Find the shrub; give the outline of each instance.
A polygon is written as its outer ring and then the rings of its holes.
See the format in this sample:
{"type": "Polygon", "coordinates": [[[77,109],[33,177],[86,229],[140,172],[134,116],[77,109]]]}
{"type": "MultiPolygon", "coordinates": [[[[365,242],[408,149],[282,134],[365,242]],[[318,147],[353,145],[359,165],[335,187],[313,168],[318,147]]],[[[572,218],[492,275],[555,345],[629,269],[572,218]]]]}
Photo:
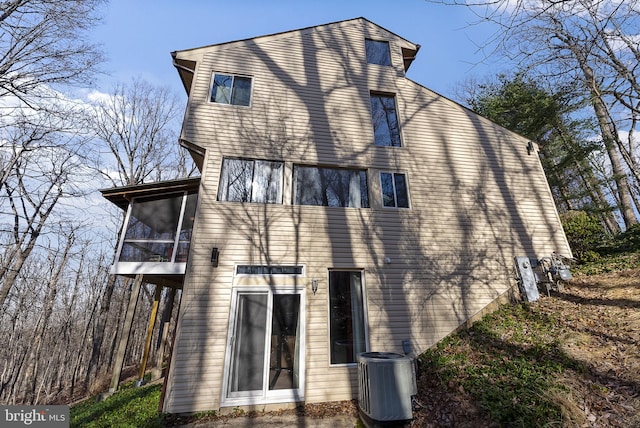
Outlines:
{"type": "Polygon", "coordinates": [[[575,257],[581,260],[588,259],[592,262],[594,258],[598,254],[594,252],[595,248],[601,245],[606,235],[604,228],[597,218],[583,211],[569,211],[561,215],[562,224],[567,238],[575,257]]]}

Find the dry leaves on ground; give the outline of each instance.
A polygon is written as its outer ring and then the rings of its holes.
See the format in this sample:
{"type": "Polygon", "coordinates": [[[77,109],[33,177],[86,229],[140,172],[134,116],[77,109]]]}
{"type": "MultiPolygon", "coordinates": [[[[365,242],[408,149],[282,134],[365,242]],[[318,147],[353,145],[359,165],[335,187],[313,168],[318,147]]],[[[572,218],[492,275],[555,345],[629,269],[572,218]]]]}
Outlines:
{"type": "MultiPolygon", "coordinates": [[[[640,269],[587,277],[577,277],[568,284],[563,292],[542,297],[539,301],[530,305],[531,311],[557,320],[560,334],[557,338],[559,348],[565,355],[585,368],[585,373],[576,374],[568,371],[557,379],[564,391],[549,391],[548,397],[562,409],[563,426],[588,427],[625,427],[640,426],[640,269]]],[[[489,417],[481,409],[473,397],[462,390],[444,387],[436,381],[426,381],[419,387],[423,401],[415,414],[414,426],[431,427],[494,426],[489,417]]]]}

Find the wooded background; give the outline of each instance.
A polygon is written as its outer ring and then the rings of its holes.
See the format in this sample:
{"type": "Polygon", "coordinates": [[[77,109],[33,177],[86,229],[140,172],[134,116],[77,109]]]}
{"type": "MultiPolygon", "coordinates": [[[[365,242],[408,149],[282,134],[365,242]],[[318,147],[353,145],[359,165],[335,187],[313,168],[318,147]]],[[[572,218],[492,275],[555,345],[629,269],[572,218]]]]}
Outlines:
{"type": "MultiPolygon", "coordinates": [[[[183,107],[171,90],[137,79],[117,84],[106,94],[81,102],[68,95],[73,88],[89,88],[104,58],[98,46],[85,42],[85,35],[99,22],[102,0],[16,0],[0,2],[0,261],[0,404],[43,404],[68,403],[106,388],[133,281],[109,275],[124,213],[101,198],[97,189],[186,177],[196,172],[187,154],[178,149],[177,139],[183,107]]],[[[589,258],[589,245],[583,245],[637,226],[640,208],[640,155],[636,135],[640,106],[640,6],[637,1],[477,1],[469,3],[444,0],[451,7],[472,7],[481,21],[490,21],[501,29],[481,45],[489,60],[507,57],[510,69],[500,76],[482,77],[459,83],[457,101],[538,143],[541,159],[566,229],[588,231],[592,240],[572,241],[576,257],[589,258]]],[[[136,367],[140,362],[155,287],[143,286],[125,365],[136,367]]],[[[159,337],[155,331],[150,365],[163,363],[154,359],[159,337]]],[[[179,294],[172,314],[175,321],[179,294]]],[[[167,302],[166,289],[160,306],[167,302]]]]}

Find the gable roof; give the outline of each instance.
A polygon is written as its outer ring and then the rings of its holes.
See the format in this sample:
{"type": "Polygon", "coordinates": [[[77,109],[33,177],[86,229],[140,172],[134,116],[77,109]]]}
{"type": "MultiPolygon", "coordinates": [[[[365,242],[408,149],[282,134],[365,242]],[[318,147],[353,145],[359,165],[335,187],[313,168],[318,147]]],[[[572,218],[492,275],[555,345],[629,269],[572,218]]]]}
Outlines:
{"type": "Polygon", "coordinates": [[[294,33],[308,33],[314,31],[322,31],[330,27],[345,26],[356,24],[364,25],[372,25],[387,33],[399,42],[402,50],[405,71],[407,71],[420,49],[420,45],[413,43],[391,31],[363,17],[350,19],[313,26],[249,38],[213,44],[181,50],[171,52],[173,63],[177,70],[187,93],[189,93],[195,71],[196,61],[192,59],[201,51],[223,46],[232,46],[235,44],[245,44],[249,42],[259,43],[267,41],[276,40],[280,38],[287,37],[294,33]]]}

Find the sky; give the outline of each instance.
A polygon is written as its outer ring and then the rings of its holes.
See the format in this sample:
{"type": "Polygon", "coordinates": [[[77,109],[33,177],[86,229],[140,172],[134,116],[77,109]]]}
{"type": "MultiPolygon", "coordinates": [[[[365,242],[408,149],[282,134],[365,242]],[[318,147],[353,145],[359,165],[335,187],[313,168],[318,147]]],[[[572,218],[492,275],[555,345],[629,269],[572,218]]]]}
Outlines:
{"type": "Polygon", "coordinates": [[[286,31],[359,17],[363,17],[422,47],[406,76],[411,79],[443,95],[453,97],[455,85],[471,77],[480,79],[505,70],[494,58],[483,61],[483,54],[478,48],[490,35],[493,30],[488,24],[472,25],[478,19],[466,8],[434,4],[423,0],[238,0],[111,0],[104,10],[104,21],[92,33],[94,40],[101,45],[108,58],[96,88],[101,92],[108,92],[116,82],[128,82],[134,77],[140,77],[156,85],[167,85],[186,100],[186,95],[176,71],[172,65],[170,52],[286,31]]]}

